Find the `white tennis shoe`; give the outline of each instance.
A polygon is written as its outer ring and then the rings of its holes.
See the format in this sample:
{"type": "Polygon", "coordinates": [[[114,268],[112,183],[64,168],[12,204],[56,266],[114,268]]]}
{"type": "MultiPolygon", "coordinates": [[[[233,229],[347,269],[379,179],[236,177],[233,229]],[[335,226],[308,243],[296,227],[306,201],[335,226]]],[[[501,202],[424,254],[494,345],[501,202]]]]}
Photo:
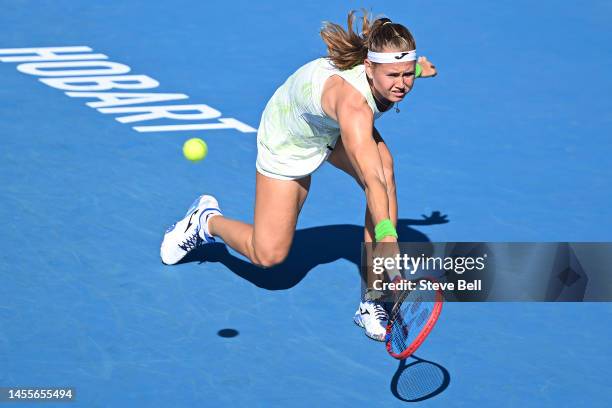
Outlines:
{"type": "Polygon", "coordinates": [[[365,334],[372,339],[379,341],[385,341],[388,318],[388,314],[384,308],[382,303],[371,301],[373,300],[368,300],[361,302],[354,316],[354,322],[361,327],[365,329],[365,334]]]}
{"type": "Polygon", "coordinates": [[[170,226],[166,231],[161,245],[160,254],[163,263],[170,265],[178,263],[183,258],[191,251],[196,248],[206,244],[215,242],[214,237],[209,232],[208,225],[209,219],[215,216],[222,215],[217,200],[213,197],[209,195],[202,195],[195,200],[183,219],[170,226]]]}

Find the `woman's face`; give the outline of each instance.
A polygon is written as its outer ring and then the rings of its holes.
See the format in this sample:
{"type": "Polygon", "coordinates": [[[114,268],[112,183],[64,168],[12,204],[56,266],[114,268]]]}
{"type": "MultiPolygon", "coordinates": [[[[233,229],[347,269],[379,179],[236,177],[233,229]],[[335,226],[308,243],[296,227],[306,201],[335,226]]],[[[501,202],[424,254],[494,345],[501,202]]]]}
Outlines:
{"type": "Polygon", "coordinates": [[[416,61],[392,63],[373,63],[366,59],[365,62],[366,73],[370,81],[375,97],[380,100],[385,100],[395,103],[401,101],[413,86],[416,61]]]}

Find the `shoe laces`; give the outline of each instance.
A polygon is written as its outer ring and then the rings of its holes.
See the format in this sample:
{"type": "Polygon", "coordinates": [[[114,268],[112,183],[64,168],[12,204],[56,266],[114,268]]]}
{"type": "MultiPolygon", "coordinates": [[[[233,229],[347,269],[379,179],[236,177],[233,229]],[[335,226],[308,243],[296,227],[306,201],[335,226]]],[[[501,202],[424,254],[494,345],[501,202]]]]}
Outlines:
{"type": "Polygon", "coordinates": [[[382,304],[376,303],[374,303],[374,315],[376,319],[381,320],[388,320],[388,315],[382,304]]]}
{"type": "Polygon", "coordinates": [[[195,248],[203,245],[204,240],[200,237],[198,229],[196,229],[193,235],[192,235],[180,244],[178,244],[179,247],[185,251],[190,251],[195,248]]]}

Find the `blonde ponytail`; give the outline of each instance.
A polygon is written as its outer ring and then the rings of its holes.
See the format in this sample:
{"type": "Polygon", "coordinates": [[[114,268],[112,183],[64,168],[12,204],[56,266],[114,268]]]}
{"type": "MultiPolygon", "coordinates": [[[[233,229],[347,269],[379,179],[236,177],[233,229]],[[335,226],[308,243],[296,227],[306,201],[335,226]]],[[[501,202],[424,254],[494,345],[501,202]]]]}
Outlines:
{"type": "Polygon", "coordinates": [[[387,18],[380,18],[371,22],[366,11],[364,9],[361,24],[361,33],[357,33],[355,25],[356,11],[349,11],[347,22],[347,30],[335,23],[325,21],[320,34],[327,47],[328,57],[337,68],[341,70],[349,69],[362,63],[367,56],[368,49],[373,51],[380,52],[384,50],[393,51],[410,51],[416,48],[415,40],[407,28],[400,24],[393,23],[387,18]]]}

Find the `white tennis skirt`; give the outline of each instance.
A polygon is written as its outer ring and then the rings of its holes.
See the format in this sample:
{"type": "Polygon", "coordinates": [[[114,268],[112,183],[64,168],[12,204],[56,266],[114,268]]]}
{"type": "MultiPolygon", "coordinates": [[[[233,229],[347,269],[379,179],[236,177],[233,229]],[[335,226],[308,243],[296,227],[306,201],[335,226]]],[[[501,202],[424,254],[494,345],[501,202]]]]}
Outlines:
{"type": "Polygon", "coordinates": [[[258,132],[257,145],[258,151],[256,164],[256,168],[259,173],[268,177],[281,180],[296,180],[307,176],[315,172],[330,156],[338,139],[330,140],[322,146],[290,146],[291,139],[295,140],[295,138],[286,138],[286,143],[275,143],[276,148],[272,148],[264,143],[258,132]]]}

